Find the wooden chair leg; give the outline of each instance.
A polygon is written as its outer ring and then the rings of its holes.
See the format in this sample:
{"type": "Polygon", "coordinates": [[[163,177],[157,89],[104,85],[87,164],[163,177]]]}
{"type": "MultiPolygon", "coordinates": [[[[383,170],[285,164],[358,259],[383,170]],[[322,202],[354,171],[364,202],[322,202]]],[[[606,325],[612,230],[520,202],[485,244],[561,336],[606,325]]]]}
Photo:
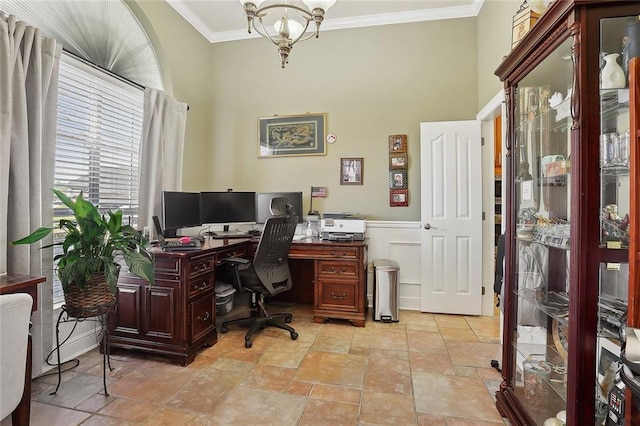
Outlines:
{"type": "Polygon", "coordinates": [[[32,338],[29,333],[27,345],[27,352],[25,372],[25,380],[23,394],[21,399],[18,405],[12,413],[12,422],[13,426],[28,426],[30,422],[31,392],[32,359],[32,338]]]}

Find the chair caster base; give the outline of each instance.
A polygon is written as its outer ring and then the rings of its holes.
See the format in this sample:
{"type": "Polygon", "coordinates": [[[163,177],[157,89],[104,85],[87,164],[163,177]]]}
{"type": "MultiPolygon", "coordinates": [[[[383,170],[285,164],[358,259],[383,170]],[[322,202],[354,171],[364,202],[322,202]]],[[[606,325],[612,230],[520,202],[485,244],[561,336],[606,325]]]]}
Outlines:
{"type": "Polygon", "coordinates": [[[294,332],[291,332],[290,335],[292,340],[296,340],[298,337],[299,336],[298,333],[294,332]]]}
{"type": "Polygon", "coordinates": [[[226,333],[228,332],[228,328],[224,326],[221,327],[221,331],[222,333],[226,333]]]}
{"type": "Polygon", "coordinates": [[[251,348],[252,346],[252,342],[247,340],[246,342],[245,340],[245,347],[247,348],[251,348]]]}

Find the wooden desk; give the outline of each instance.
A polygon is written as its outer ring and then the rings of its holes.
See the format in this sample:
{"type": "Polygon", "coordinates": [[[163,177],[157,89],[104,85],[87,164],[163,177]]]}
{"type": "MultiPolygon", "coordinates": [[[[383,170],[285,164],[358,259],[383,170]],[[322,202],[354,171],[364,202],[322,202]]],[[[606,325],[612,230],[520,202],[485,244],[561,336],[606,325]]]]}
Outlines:
{"type": "MultiPolygon", "coordinates": [[[[179,365],[186,365],[193,361],[195,354],[201,347],[214,344],[217,339],[215,311],[215,270],[226,256],[248,257],[254,252],[257,239],[217,240],[207,238],[202,250],[193,252],[155,252],[155,283],[151,286],[145,281],[124,271],[120,275],[117,294],[118,305],[116,312],[109,315],[109,347],[139,350],[167,356],[179,365]]],[[[290,301],[314,304],[314,322],[322,322],[330,318],[349,320],[356,326],[365,326],[367,306],[366,291],[367,241],[351,242],[332,242],[316,239],[294,241],[290,251],[290,263],[294,284],[292,290],[282,294],[290,301]]]]}
{"type": "Polygon", "coordinates": [[[348,320],[355,326],[364,327],[365,323],[368,304],[366,295],[367,285],[367,241],[342,242],[316,239],[295,240],[291,247],[289,256],[294,286],[291,291],[291,300],[299,302],[308,303],[310,293],[314,307],[313,321],[321,323],[331,318],[348,320]]]}
{"type": "MultiPolygon", "coordinates": [[[[38,285],[46,281],[45,277],[22,275],[0,275],[0,295],[14,293],[29,293],[33,299],[32,312],[36,311],[38,306],[37,289],[38,285]]],[[[12,424],[16,426],[30,425],[31,390],[32,360],[32,339],[29,333],[27,348],[27,353],[25,373],[25,383],[22,397],[18,405],[12,414],[12,424]]]]}
{"type": "Polygon", "coordinates": [[[121,273],[118,283],[116,312],[109,315],[108,327],[109,333],[109,347],[139,350],[167,356],[177,364],[186,365],[193,361],[196,351],[202,347],[213,345],[217,339],[215,323],[215,268],[222,263],[223,258],[233,256],[243,257],[247,255],[249,240],[215,240],[207,238],[202,250],[187,252],[155,252],[155,283],[151,286],[145,281],[126,272],[121,273]]]}

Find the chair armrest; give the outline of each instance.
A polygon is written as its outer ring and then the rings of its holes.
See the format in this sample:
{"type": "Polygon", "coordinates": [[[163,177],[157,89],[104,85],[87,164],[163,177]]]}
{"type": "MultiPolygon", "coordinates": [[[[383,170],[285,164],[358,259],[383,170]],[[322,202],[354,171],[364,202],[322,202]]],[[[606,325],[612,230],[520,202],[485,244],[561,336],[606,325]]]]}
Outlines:
{"type": "Polygon", "coordinates": [[[244,287],[241,280],[240,273],[241,270],[245,270],[249,268],[251,264],[251,260],[245,258],[235,257],[228,257],[223,259],[222,258],[222,263],[231,266],[233,275],[233,281],[236,288],[240,291],[244,291],[244,287]]]}
{"type": "Polygon", "coordinates": [[[235,257],[229,257],[222,259],[222,263],[229,263],[233,265],[231,266],[237,266],[248,265],[252,262],[251,261],[250,259],[235,257]]]}

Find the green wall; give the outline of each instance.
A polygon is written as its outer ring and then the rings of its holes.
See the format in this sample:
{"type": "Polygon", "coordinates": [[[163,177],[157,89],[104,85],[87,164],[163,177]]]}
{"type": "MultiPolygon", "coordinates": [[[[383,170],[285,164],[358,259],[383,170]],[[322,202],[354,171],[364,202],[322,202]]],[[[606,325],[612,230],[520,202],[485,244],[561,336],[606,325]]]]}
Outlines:
{"type": "Polygon", "coordinates": [[[477,110],[477,63],[475,43],[476,19],[461,19],[321,32],[320,37],[294,46],[287,67],[283,70],[275,47],[263,38],[214,44],[210,67],[213,71],[210,83],[213,89],[211,121],[213,128],[209,154],[211,180],[207,184],[218,190],[229,188],[260,191],[303,190],[307,211],[310,185],[328,187],[328,198],[314,200],[314,207],[322,212],[355,212],[376,220],[420,220],[419,122],[474,119],[477,110]],[[294,157],[259,159],[257,155],[257,118],[278,115],[303,114],[307,112],[327,114],[327,131],[337,135],[337,143],[327,146],[327,156],[294,157]],[[408,134],[410,206],[389,208],[388,169],[388,137],[392,134],[408,134]],[[342,157],[364,157],[364,182],[362,186],[340,185],[340,161],[342,157]]]}
{"type": "Polygon", "coordinates": [[[510,49],[512,17],[520,3],[513,0],[486,0],[478,17],[321,32],[320,38],[302,42],[292,50],[289,65],[283,70],[275,47],[263,38],[210,44],[164,1],[137,1],[138,5],[148,20],[164,67],[170,77],[174,97],[190,104],[185,147],[184,190],[207,190],[304,191],[305,211],[309,208],[309,189],[311,185],[328,187],[328,198],[314,200],[314,208],[324,212],[347,211],[359,213],[372,220],[420,220],[420,171],[419,122],[474,119],[477,113],[503,86],[492,73],[510,49]],[[259,159],[257,155],[257,118],[301,113],[327,113],[327,131],[337,134],[337,143],[327,146],[327,156],[318,156],[259,159]],[[407,134],[409,150],[409,207],[389,208],[387,136],[392,134],[407,134]],[[364,184],[360,186],[340,185],[339,170],[341,157],[364,157],[364,184]]]}
{"type": "Polygon", "coordinates": [[[190,107],[188,115],[185,139],[183,186],[185,190],[193,189],[207,176],[208,143],[211,138],[210,118],[211,114],[211,94],[209,80],[212,72],[210,58],[211,44],[172,8],[165,1],[153,0],[128,2],[145,28],[157,53],[165,78],[165,92],[180,101],[188,103],[190,107]]]}
{"type": "Polygon", "coordinates": [[[494,72],[502,60],[511,50],[511,37],[513,22],[513,17],[523,2],[520,0],[485,0],[482,8],[477,17],[477,24],[478,34],[477,41],[479,90],[478,95],[478,109],[483,108],[504,86],[494,72]]]}

